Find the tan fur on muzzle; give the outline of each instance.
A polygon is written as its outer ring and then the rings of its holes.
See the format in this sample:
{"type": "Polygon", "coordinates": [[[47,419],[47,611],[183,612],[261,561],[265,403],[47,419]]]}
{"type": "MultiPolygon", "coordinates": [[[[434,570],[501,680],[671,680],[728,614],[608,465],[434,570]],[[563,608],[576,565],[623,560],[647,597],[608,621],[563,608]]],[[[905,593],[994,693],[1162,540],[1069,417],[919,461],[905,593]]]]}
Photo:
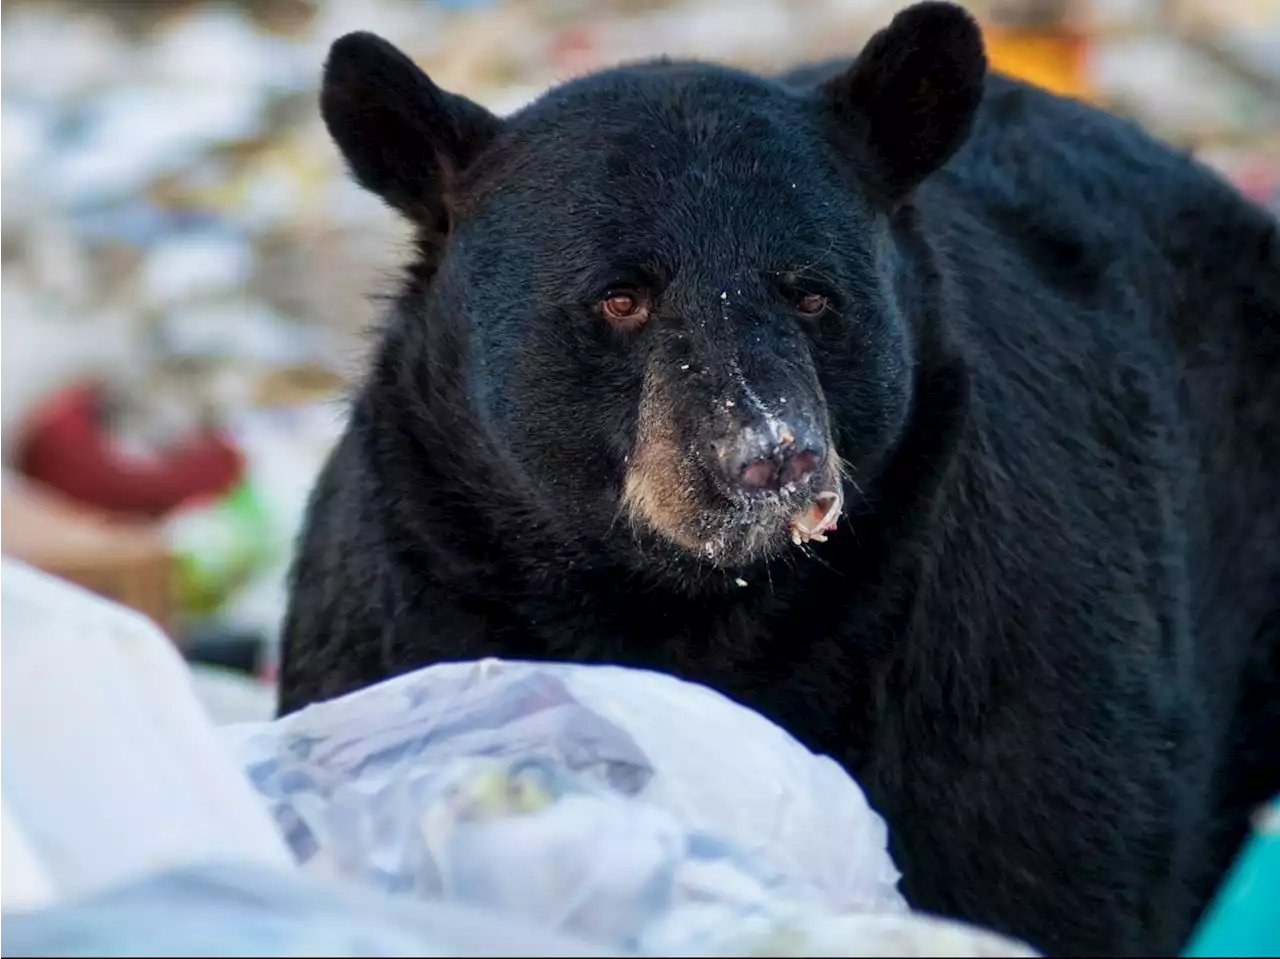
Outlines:
{"type": "Polygon", "coordinates": [[[692,533],[697,527],[700,514],[691,473],[694,468],[672,425],[671,402],[665,390],[662,378],[649,372],[646,376],[641,397],[636,439],[625,476],[622,506],[631,521],[646,524],[683,547],[693,550],[706,548],[702,539],[692,533]]]}

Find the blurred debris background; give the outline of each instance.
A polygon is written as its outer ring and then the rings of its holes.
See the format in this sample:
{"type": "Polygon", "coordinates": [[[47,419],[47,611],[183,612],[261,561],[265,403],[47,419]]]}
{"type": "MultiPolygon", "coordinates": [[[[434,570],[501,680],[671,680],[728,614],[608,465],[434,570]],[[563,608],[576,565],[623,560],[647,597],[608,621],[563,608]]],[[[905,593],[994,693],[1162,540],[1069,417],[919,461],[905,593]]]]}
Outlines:
{"type": "MultiPolygon", "coordinates": [[[[903,3],[880,0],[314,0],[24,0],[8,0],[2,17],[3,313],[8,349],[3,351],[4,550],[140,608],[167,628],[189,656],[270,678],[290,550],[310,484],[340,426],[344,391],[358,371],[376,309],[368,298],[393,284],[406,236],[390,213],[348,181],[317,114],[316,85],[328,44],[352,28],[377,31],[407,51],[445,88],[458,90],[501,113],[516,109],[555,82],[618,61],[664,54],[702,57],[770,71],[802,60],[850,54],[903,3]]],[[[1114,108],[1213,164],[1259,201],[1280,210],[1280,0],[972,0],[968,6],[984,21],[994,65],[1052,89],[1114,108]]]]}

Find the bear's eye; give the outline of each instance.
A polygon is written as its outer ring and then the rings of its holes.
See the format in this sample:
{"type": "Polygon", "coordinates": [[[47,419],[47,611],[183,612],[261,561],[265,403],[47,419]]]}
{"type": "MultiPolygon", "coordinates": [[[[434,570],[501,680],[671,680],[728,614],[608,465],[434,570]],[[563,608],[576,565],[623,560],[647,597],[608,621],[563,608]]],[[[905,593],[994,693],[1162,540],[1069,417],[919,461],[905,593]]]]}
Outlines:
{"type": "Polygon", "coordinates": [[[612,290],[599,302],[598,307],[600,312],[609,323],[619,329],[628,330],[637,328],[649,318],[649,308],[646,299],[639,291],[627,289],[612,290]]]}
{"type": "Polygon", "coordinates": [[[801,314],[808,316],[816,316],[826,311],[829,305],[828,298],[819,294],[810,293],[800,295],[796,302],[796,307],[801,314]]]}

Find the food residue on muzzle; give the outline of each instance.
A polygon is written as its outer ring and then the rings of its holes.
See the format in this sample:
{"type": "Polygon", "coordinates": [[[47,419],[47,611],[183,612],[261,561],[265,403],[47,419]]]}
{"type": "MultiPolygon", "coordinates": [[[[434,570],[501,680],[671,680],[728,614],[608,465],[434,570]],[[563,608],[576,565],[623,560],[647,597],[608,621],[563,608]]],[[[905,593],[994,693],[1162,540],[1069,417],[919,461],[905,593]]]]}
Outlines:
{"type": "Polygon", "coordinates": [[[826,542],[827,538],[825,534],[835,528],[842,508],[842,494],[838,491],[822,491],[814,499],[810,506],[792,518],[791,525],[791,537],[793,544],[798,545],[808,542],[826,542]]]}

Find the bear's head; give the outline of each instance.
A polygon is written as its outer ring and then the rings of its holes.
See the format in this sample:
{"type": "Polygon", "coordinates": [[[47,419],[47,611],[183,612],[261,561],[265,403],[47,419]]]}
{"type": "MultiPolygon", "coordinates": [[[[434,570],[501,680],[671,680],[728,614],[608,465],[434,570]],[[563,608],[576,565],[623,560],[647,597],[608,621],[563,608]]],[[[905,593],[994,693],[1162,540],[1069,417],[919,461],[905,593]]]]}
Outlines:
{"type": "MultiPolygon", "coordinates": [[[[906,251],[894,225],[914,192],[966,139],[981,99],[986,66],[979,28],[959,6],[930,1],[907,8],[869,42],[854,64],[804,88],[712,65],[665,61],[617,67],[565,83],[502,120],[467,98],[441,90],[400,51],[369,33],[344,36],[332,47],[323,82],[322,116],[357,180],[415,224],[419,252],[381,363],[404,366],[403,352],[425,352],[398,383],[400,405],[419,420],[448,413],[484,435],[569,530],[597,540],[624,535],[634,545],[725,569],[765,559],[822,534],[879,471],[901,439],[913,407],[919,346],[901,287],[906,251]]],[[[464,456],[439,439],[426,457],[464,456]]]]}

